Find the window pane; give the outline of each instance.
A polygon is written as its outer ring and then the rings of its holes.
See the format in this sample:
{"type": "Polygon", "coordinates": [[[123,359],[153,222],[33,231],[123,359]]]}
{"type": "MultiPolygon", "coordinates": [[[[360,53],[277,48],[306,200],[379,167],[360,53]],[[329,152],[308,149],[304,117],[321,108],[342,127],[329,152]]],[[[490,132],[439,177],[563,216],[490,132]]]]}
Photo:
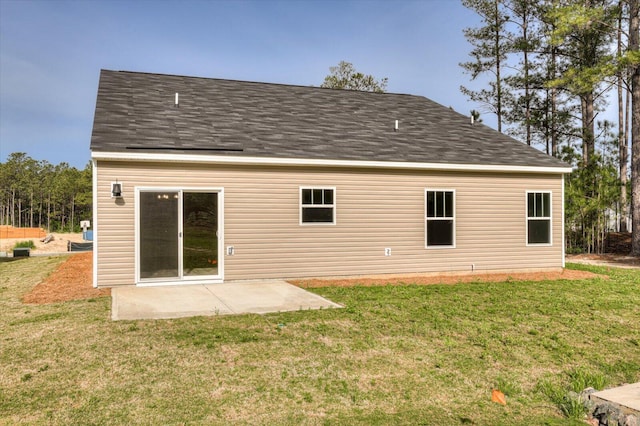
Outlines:
{"type": "Polygon", "coordinates": [[[427,217],[435,217],[435,192],[431,191],[427,191],[427,217]]]}
{"type": "Polygon", "coordinates": [[[303,207],[302,212],[302,223],[333,223],[333,207],[325,208],[307,208],[303,207]]]}
{"type": "Polygon", "coordinates": [[[454,217],[454,195],[453,191],[427,191],[426,203],[427,217],[436,217],[440,218],[445,217],[454,217]]]}
{"type": "Polygon", "coordinates": [[[528,193],[527,196],[527,216],[530,217],[535,217],[535,193],[528,193]]]}
{"type": "Polygon", "coordinates": [[[543,209],[543,194],[541,193],[536,193],[535,196],[535,217],[542,217],[543,209]]]}
{"type": "Polygon", "coordinates": [[[444,212],[445,205],[444,200],[444,192],[436,192],[435,195],[435,201],[436,217],[445,217],[444,212]]]}
{"type": "Polygon", "coordinates": [[[528,220],[528,244],[546,244],[550,243],[550,220],[528,220]]]}
{"type": "Polygon", "coordinates": [[[545,217],[549,217],[551,216],[550,207],[551,203],[550,202],[550,194],[548,193],[544,193],[543,196],[543,208],[542,215],[545,217]]]}
{"type": "Polygon", "coordinates": [[[317,205],[322,204],[322,202],[323,196],[322,198],[323,190],[321,189],[313,189],[312,192],[313,192],[312,199],[312,204],[317,205]]]}
{"type": "Polygon", "coordinates": [[[427,246],[453,246],[453,220],[427,220],[427,246]]]}
{"type": "Polygon", "coordinates": [[[311,189],[302,189],[302,204],[307,204],[307,205],[312,203],[312,198],[311,200],[312,194],[311,189]]]}
{"type": "Polygon", "coordinates": [[[453,192],[449,191],[444,193],[445,203],[444,202],[445,208],[445,212],[444,217],[453,217],[454,212],[453,203],[453,192]]]}
{"type": "Polygon", "coordinates": [[[217,235],[218,227],[218,193],[184,192],[183,197],[183,276],[208,275],[218,275],[218,243],[217,235]]]}
{"type": "Polygon", "coordinates": [[[547,217],[551,217],[551,202],[550,195],[552,194],[539,192],[540,193],[529,193],[527,196],[527,217],[532,218],[536,217],[538,218],[547,217]]]}
{"type": "Polygon", "coordinates": [[[178,277],[178,192],[140,192],[140,278],[178,277]]]}
{"type": "Polygon", "coordinates": [[[324,204],[329,205],[333,204],[333,190],[329,189],[325,189],[324,192],[324,204]]]}

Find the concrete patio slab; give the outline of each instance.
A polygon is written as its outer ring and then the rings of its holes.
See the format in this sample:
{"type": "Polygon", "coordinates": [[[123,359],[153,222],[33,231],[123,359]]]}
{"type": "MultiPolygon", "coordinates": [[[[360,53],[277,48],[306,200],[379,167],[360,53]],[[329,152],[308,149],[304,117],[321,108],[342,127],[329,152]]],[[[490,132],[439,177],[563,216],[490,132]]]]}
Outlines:
{"type": "Polygon", "coordinates": [[[257,281],[242,281],[208,285],[185,285],[169,286],[112,288],[112,320],[163,319],[197,316],[206,316],[251,313],[266,313],[313,309],[338,308],[342,306],[331,301],[281,280],[261,280],[257,281]]]}
{"type": "Polygon", "coordinates": [[[328,308],[342,306],[281,280],[266,281],[260,280],[254,281],[244,281],[219,285],[213,285],[207,286],[220,300],[236,312],[244,312],[261,313],[328,308]]]}
{"type": "Polygon", "coordinates": [[[131,287],[112,289],[112,320],[164,319],[203,315],[228,314],[234,313],[203,285],[188,285],[183,286],[131,287]]]}
{"type": "Polygon", "coordinates": [[[590,395],[590,399],[596,403],[603,402],[607,402],[619,407],[622,412],[626,414],[635,414],[636,416],[640,416],[640,382],[622,386],[593,393],[590,395]]]}

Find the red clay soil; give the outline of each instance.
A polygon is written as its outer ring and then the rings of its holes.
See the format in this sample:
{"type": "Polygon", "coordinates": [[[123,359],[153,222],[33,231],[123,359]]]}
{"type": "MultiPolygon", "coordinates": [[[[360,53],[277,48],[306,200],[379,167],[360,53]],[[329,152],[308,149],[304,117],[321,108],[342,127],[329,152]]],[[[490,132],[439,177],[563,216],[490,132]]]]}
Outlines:
{"type": "Polygon", "coordinates": [[[110,289],[97,289],[92,286],[92,252],[87,252],[68,256],[70,257],[43,281],[34,287],[32,291],[23,297],[23,303],[32,304],[42,304],[62,302],[110,295],[110,289]]]}

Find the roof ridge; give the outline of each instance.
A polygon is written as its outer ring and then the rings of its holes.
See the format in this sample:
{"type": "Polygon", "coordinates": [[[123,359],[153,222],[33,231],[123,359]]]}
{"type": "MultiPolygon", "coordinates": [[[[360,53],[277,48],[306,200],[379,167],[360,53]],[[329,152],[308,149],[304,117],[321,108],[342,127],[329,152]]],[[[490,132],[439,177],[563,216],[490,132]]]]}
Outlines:
{"type": "Polygon", "coordinates": [[[360,90],[329,88],[319,86],[309,85],[270,82],[247,80],[233,79],[217,77],[211,77],[188,75],[162,73],[141,71],[119,70],[112,70],[102,68],[101,72],[106,71],[106,72],[127,74],[144,75],[163,77],[170,77],[194,79],[205,80],[211,80],[225,82],[275,86],[290,87],[340,92],[369,94],[376,95],[390,95],[415,97],[428,99],[433,102],[435,102],[425,96],[407,93],[391,92],[375,92],[360,90]]]}

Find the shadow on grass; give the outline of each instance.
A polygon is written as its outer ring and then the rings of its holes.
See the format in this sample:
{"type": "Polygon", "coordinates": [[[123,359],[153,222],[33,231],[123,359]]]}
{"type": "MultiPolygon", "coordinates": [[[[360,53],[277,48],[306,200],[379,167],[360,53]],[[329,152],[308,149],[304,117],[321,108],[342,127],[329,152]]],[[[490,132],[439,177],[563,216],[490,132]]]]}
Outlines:
{"type": "Polygon", "coordinates": [[[4,263],[22,260],[29,258],[27,257],[0,257],[0,263],[4,263]]]}

